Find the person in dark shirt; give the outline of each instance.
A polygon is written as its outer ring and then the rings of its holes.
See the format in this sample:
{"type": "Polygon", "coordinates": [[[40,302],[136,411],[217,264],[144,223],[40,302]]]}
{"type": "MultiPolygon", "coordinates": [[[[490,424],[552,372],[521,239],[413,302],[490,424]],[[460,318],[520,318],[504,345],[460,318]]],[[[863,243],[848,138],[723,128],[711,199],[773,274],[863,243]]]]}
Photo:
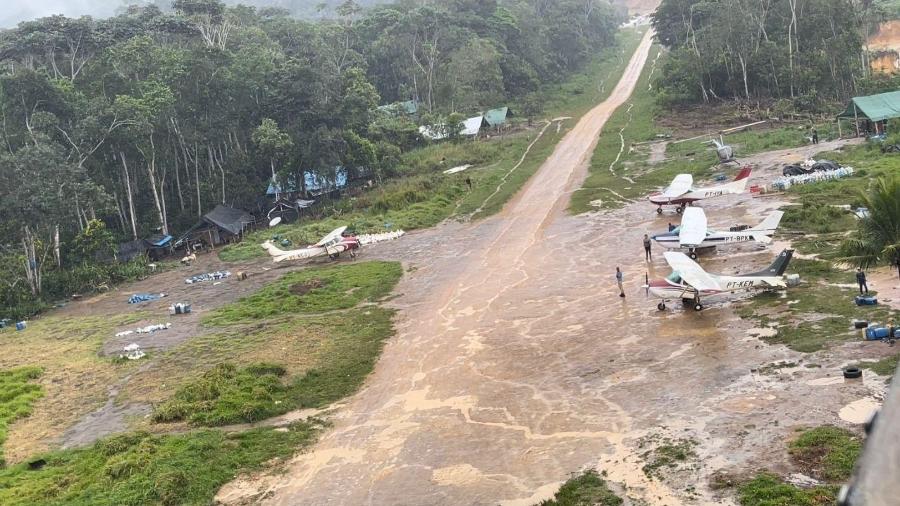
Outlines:
{"type": "Polygon", "coordinates": [[[812,142],[813,144],[817,144],[819,143],[817,129],[813,128],[812,131],[812,142]]]}
{"type": "Polygon", "coordinates": [[[645,234],[643,240],[643,244],[645,252],[645,261],[652,261],[652,254],[651,247],[652,245],[651,240],[647,234],[645,234]]]}
{"type": "Polygon", "coordinates": [[[856,275],[856,279],[859,286],[860,294],[867,294],[868,292],[867,282],[865,273],[863,272],[861,268],[858,268],[856,275]]]}

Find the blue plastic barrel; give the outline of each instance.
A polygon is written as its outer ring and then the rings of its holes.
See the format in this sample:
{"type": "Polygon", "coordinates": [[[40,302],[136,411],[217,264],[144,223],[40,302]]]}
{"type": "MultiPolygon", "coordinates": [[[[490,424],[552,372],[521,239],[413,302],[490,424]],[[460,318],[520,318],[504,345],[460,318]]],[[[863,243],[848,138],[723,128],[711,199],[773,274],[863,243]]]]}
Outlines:
{"type": "Polygon", "coordinates": [[[25,329],[26,327],[26,321],[16,322],[16,329],[17,331],[21,331],[25,329]]]}

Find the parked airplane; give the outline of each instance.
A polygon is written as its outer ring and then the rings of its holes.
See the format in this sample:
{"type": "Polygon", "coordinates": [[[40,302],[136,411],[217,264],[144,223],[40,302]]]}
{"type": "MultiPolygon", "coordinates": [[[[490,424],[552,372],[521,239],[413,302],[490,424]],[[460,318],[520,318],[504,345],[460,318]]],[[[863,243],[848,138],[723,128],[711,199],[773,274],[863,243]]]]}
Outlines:
{"type": "Polygon", "coordinates": [[[693,177],[689,174],[680,174],[675,177],[672,182],[664,191],[652,193],[648,198],[650,202],[658,206],[657,213],[662,213],[662,205],[677,205],[676,211],[681,214],[687,205],[697,201],[726,195],[744,193],[751,171],[750,167],[744,167],[740,171],[734,181],[719,186],[704,188],[693,188],[693,177]]]}
{"type": "Polygon", "coordinates": [[[268,240],[261,245],[273,258],[275,262],[290,260],[308,259],[326,255],[332,259],[338,258],[341,253],[348,252],[352,257],[356,257],[356,252],[361,246],[398,238],[405,234],[403,230],[379,234],[368,234],[356,236],[352,235],[343,235],[347,228],[343,226],[331,232],[316,244],[294,250],[283,250],[274,245],[272,241],[268,240]]]}
{"type": "Polygon", "coordinates": [[[707,273],[695,262],[682,253],[668,251],[663,254],[673,271],[667,278],[648,282],[649,293],[658,298],[662,299],[657,306],[659,310],[665,310],[667,301],[680,298],[685,306],[691,306],[697,311],[703,310],[700,298],[743,290],[750,290],[783,288],[787,286],[783,276],[792,257],[793,250],[787,249],[781,252],[773,263],[765,270],[750,274],[731,276],[719,275],[707,273]]]}
{"type": "Polygon", "coordinates": [[[773,211],[757,226],[738,230],[724,231],[715,231],[707,227],[707,219],[703,210],[698,207],[691,207],[684,210],[680,226],[669,232],[653,235],[652,239],[662,246],[672,249],[688,249],[688,256],[692,259],[697,259],[697,250],[708,248],[714,248],[720,245],[754,241],[765,244],[769,243],[784,214],[782,211],[773,211]]]}

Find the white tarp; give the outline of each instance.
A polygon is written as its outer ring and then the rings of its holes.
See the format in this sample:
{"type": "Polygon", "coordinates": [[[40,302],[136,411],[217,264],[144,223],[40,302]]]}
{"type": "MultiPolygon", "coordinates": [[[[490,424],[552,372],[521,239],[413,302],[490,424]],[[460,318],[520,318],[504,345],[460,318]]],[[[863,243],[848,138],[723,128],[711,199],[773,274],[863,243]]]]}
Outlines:
{"type": "Polygon", "coordinates": [[[477,136],[479,133],[484,119],[485,118],[481,115],[475,117],[469,118],[462,122],[462,128],[461,135],[466,136],[477,136]]]}
{"type": "Polygon", "coordinates": [[[465,165],[459,166],[448,169],[442,172],[445,174],[453,174],[464,171],[468,169],[473,166],[471,164],[467,164],[465,165]]]}
{"type": "Polygon", "coordinates": [[[445,125],[424,125],[419,127],[418,132],[424,137],[431,140],[441,140],[445,139],[450,136],[448,130],[445,125]]]}

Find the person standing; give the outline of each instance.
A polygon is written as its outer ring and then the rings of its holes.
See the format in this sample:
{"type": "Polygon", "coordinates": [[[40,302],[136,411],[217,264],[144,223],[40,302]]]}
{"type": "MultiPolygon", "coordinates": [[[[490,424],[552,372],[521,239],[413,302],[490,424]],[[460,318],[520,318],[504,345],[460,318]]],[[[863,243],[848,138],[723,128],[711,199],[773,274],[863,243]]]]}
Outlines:
{"type": "Polygon", "coordinates": [[[675,230],[675,228],[677,227],[670,222],[668,224],[668,232],[671,232],[675,230]]]}
{"type": "Polygon", "coordinates": [[[652,245],[651,240],[647,234],[645,234],[643,240],[643,244],[645,252],[645,261],[652,261],[652,254],[651,247],[652,245]]]}
{"type": "Polygon", "coordinates": [[[856,275],[856,279],[859,286],[860,294],[867,294],[868,292],[867,282],[865,273],[863,272],[861,268],[858,268],[856,275]]]}
{"type": "Polygon", "coordinates": [[[619,267],[617,265],[616,270],[616,277],[617,285],[620,291],[620,292],[619,296],[623,298],[626,296],[624,292],[623,281],[623,274],[619,267]]]}
{"type": "Polygon", "coordinates": [[[814,128],[812,130],[812,143],[814,144],[818,144],[818,135],[817,130],[818,129],[814,128]]]}

